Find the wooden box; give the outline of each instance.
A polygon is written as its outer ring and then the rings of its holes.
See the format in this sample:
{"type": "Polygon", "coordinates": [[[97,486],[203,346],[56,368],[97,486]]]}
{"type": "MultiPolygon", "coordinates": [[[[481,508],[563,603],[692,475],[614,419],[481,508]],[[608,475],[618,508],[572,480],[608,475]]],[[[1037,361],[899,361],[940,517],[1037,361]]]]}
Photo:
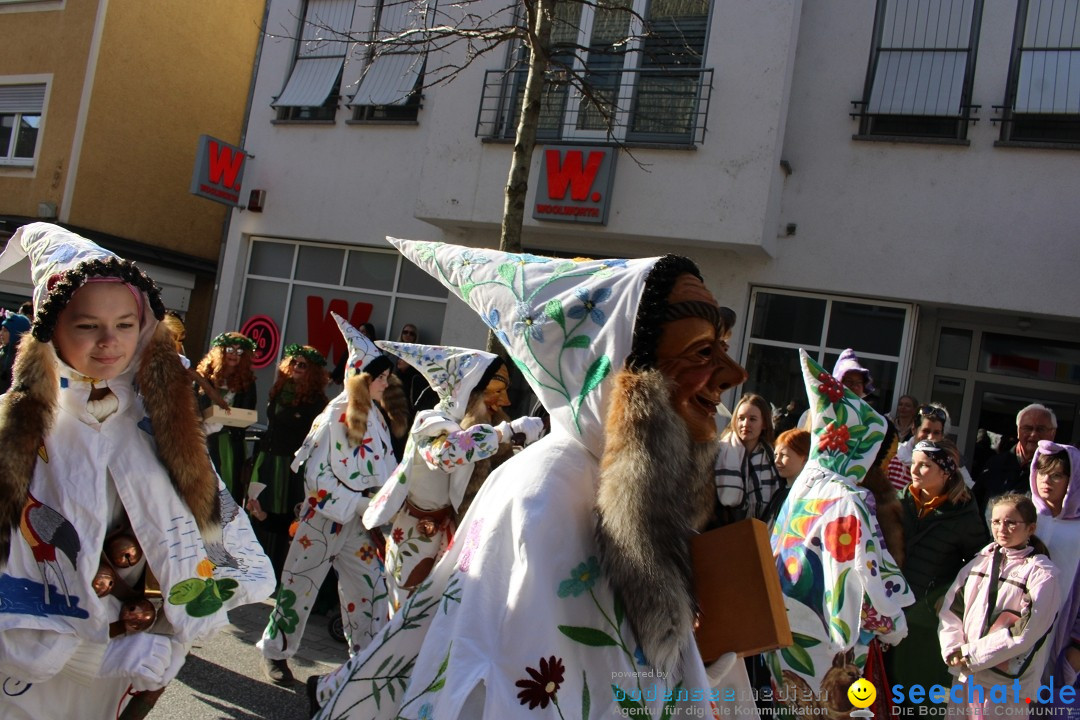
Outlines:
{"type": "Polygon", "coordinates": [[[695,591],[701,612],[700,624],[695,634],[698,647],[704,661],[710,663],[729,651],[743,657],[791,645],[793,640],[786,613],[777,570],[770,547],[767,526],[758,519],[748,519],[694,536],[691,545],[695,591]]]}
{"type": "Polygon", "coordinates": [[[249,409],[233,408],[228,412],[215,405],[212,405],[204,410],[203,417],[209,421],[232,427],[246,427],[256,422],[258,418],[257,410],[249,409]]]}

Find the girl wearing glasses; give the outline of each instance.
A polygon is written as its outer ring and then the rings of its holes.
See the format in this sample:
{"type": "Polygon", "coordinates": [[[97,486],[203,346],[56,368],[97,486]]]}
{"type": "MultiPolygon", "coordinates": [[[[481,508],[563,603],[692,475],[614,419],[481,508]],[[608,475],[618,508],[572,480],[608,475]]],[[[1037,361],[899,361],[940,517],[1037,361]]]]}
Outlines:
{"type": "Polygon", "coordinates": [[[294,507],[304,499],[304,480],[290,469],[294,454],[303,442],[313,422],[328,402],[325,390],[329,377],[323,356],[313,347],[291,344],[285,348],[283,360],[279,363],[277,378],[270,391],[267,412],[267,428],[262,437],[254,460],[251,481],[266,485],[257,498],[248,498],[247,508],[253,518],[256,532],[274,567],[276,575],[280,577],[290,542],[290,527],[295,519],[294,507]]]}
{"type": "Polygon", "coordinates": [[[1029,714],[1032,706],[1027,699],[1036,698],[1051,643],[1047,641],[1062,602],[1057,567],[1048,559],[1046,546],[1035,536],[1037,513],[1032,500],[1024,495],[1010,493],[991,500],[993,541],[962,569],[946,595],[942,608],[939,632],[943,658],[963,686],[963,692],[950,697],[950,705],[969,708],[965,714],[989,716],[993,714],[1029,714]],[[1003,698],[990,698],[988,689],[994,685],[1012,686],[1014,680],[1020,681],[1019,695],[1015,697],[1012,690],[1003,698]],[[973,685],[981,685],[985,694],[980,698],[975,692],[969,693],[973,685]]]}
{"type": "Polygon", "coordinates": [[[904,535],[904,560],[901,568],[917,601],[905,609],[909,630],[908,636],[887,654],[888,676],[908,685],[920,684],[928,688],[935,684],[949,687],[952,679],[942,657],[938,634],[938,618],[945,594],[963,567],[976,556],[989,540],[986,525],[960,472],[960,458],[955,444],[945,438],[937,442],[923,441],[916,444],[912,457],[909,485],[900,494],[904,535]]]}
{"type": "MultiPolygon", "coordinates": [[[[229,408],[254,409],[256,405],[256,381],[251,365],[252,354],[256,348],[254,341],[237,332],[226,332],[218,335],[211,342],[211,349],[197,367],[197,373],[216,389],[229,408]]],[[[242,500],[243,488],[238,487],[240,471],[246,458],[244,441],[246,429],[241,427],[225,427],[218,423],[206,423],[204,427],[209,452],[214,465],[226,486],[238,500],[242,500]]],[[[204,411],[215,400],[200,386],[199,395],[199,408],[204,411]]]]}
{"type": "Polygon", "coordinates": [[[1052,675],[1057,687],[1076,685],[1077,674],[1080,669],[1080,623],[1076,622],[1080,614],[1080,449],[1043,439],[1038,445],[1030,473],[1031,497],[1038,514],[1039,533],[1059,569],[1059,582],[1063,597],[1063,603],[1060,618],[1049,640],[1050,648],[1043,679],[1046,683],[1052,675]]]}

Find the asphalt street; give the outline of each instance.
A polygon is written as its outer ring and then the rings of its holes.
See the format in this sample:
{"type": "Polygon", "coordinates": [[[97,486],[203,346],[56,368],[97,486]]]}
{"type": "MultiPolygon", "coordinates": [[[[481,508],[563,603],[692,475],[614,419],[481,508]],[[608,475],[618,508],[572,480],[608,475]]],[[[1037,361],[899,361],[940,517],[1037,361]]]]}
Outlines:
{"type": "Polygon", "coordinates": [[[228,613],[231,623],[208,643],[194,647],[178,676],[168,687],[148,716],[148,720],[201,720],[240,719],[298,720],[309,717],[305,683],[307,676],[330,672],[347,658],[346,645],[332,639],[327,630],[329,620],[327,616],[312,614],[298,654],[289,662],[297,681],[290,687],[278,687],[265,680],[262,673],[261,656],[255,645],[261,634],[273,605],[270,600],[262,604],[244,606],[228,613]]]}

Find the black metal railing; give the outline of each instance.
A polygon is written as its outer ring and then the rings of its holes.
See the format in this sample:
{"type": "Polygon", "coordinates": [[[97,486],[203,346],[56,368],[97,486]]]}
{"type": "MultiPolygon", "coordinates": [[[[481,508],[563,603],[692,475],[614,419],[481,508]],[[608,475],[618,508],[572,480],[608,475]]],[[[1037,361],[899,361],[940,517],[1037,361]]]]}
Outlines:
{"type": "MultiPolygon", "coordinates": [[[[687,145],[704,143],[714,70],[694,68],[649,68],[651,69],[586,71],[580,75],[585,92],[575,85],[566,71],[549,71],[543,92],[541,113],[537,136],[540,141],[599,141],[687,145]]],[[[476,136],[491,139],[513,139],[520,114],[527,69],[487,70],[476,123],[476,136]]]]}

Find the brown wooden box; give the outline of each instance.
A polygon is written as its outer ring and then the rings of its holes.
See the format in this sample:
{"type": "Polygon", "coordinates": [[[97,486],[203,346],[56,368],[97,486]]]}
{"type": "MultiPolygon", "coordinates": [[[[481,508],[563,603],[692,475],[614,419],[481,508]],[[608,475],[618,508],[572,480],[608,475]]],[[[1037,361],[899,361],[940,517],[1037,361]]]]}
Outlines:
{"type": "Polygon", "coordinates": [[[775,561],[772,555],[766,525],[758,519],[748,519],[694,536],[691,546],[696,596],[701,610],[700,624],[695,634],[698,647],[704,661],[708,663],[731,651],[743,657],[791,645],[793,640],[788,622],[775,561]]]}
{"type": "Polygon", "coordinates": [[[213,404],[204,410],[203,417],[209,421],[219,423],[226,426],[237,427],[246,427],[256,422],[258,418],[258,412],[252,409],[233,408],[228,412],[213,404]]]}

